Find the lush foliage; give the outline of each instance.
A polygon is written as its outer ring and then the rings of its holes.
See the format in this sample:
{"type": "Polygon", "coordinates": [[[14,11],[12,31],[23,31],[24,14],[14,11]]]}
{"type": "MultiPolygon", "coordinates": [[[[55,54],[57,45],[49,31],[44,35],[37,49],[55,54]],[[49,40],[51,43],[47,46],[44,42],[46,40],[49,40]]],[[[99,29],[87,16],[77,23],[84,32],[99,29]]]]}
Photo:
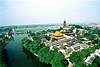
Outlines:
{"type": "Polygon", "coordinates": [[[63,54],[59,52],[57,52],[54,57],[52,61],[51,60],[52,67],[66,67],[68,65],[68,61],[66,61],[63,54]]]}
{"type": "Polygon", "coordinates": [[[48,50],[50,49],[49,46],[45,46],[44,44],[41,44],[41,41],[39,37],[33,36],[34,41],[31,41],[26,38],[23,39],[22,42],[23,43],[25,48],[28,50],[29,50],[33,53],[36,53],[37,54],[40,61],[48,64],[52,64],[52,67],[66,67],[68,65],[68,61],[64,58],[64,55],[56,50],[48,50]]]}
{"type": "MultiPolygon", "coordinates": [[[[87,57],[97,49],[100,49],[100,45],[96,45],[93,47],[91,47],[87,49],[81,50],[83,51],[73,52],[70,57],[71,62],[75,63],[75,67],[82,67],[82,66],[86,67],[86,65],[84,61],[86,57],[87,57]]],[[[95,60],[98,61],[100,60],[95,60]]],[[[93,65],[95,65],[94,63],[93,65]]],[[[98,63],[97,62],[97,64],[98,64],[98,63]]]]}
{"type": "Polygon", "coordinates": [[[43,47],[43,48],[39,50],[38,55],[38,56],[40,59],[40,61],[48,64],[48,63],[52,64],[52,67],[66,67],[68,65],[68,61],[65,59],[63,54],[59,52],[58,52],[55,50],[49,50],[49,48],[50,47],[47,46],[43,47]]]}
{"type": "Polygon", "coordinates": [[[100,65],[100,58],[98,57],[96,57],[92,64],[91,63],[90,67],[99,67],[100,65]]]}
{"type": "Polygon", "coordinates": [[[0,44],[0,67],[7,67],[6,63],[7,65],[7,59],[5,58],[6,54],[4,47],[2,45],[4,44],[0,44]]]}
{"type": "Polygon", "coordinates": [[[79,25],[73,24],[67,26],[75,26],[73,27],[77,28],[83,29],[83,27],[79,25]]]}
{"type": "Polygon", "coordinates": [[[28,50],[29,50],[33,53],[36,53],[45,45],[41,44],[41,43],[40,39],[37,37],[32,38],[35,40],[33,41],[31,41],[26,38],[23,39],[22,42],[23,43],[25,48],[28,50]]]}
{"type": "MultiPolygon", "coordinates": [[[[1,36],[0,39],[1,37],[0,42],[0,67],[7,67],[7,60],[8,62],[7,57],[7,53],[5,48],[4,48],[7,43],[9,42],[11,38],[5,37],[5,35],[3,34],[1,35],[0,36],[1,36]]],[[[8,35],[11,36],[12,35],[11,30],[12,29],[0,29],[0,32],[3,32],[8,31],[8,35]]]]}

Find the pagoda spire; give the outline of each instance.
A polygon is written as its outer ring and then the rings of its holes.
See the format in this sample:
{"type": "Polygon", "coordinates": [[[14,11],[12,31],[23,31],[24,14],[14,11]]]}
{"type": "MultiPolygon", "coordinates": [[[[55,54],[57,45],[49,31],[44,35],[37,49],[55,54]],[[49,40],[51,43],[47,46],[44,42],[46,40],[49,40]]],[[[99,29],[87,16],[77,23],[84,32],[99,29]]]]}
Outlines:
{"type": "Polygon", "coordinates": [[[66,22],[64,18],[63,27],[64,28],[68,27],[66,26],[66,22]]]}

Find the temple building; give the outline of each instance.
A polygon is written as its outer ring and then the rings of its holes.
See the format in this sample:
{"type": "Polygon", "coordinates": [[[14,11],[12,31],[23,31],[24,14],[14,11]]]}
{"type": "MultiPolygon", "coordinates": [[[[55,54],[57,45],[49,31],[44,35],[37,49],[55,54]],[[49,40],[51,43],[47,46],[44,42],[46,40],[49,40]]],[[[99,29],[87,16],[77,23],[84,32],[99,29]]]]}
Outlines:
{"type": "Polygon", "coordinates": [[[65,38],[64,34],[60,33],[62,32],[57,31],[50,37],[55,39],[59,40],[57,39],[61,39],[65,38]]]}

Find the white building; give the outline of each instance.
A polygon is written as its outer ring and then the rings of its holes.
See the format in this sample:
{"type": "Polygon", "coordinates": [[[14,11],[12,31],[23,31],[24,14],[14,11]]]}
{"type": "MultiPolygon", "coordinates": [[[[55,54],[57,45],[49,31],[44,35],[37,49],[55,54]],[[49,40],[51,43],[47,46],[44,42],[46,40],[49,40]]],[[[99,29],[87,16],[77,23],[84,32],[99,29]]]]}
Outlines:
{"type": "Polygon", "coordinates": [[[91,64],[98,55],[100,59],[100,49],[99,49],[94,52],[96,53],[92,53],[90,56],[89,55],[85,61],[87,64],[91,64]]]}

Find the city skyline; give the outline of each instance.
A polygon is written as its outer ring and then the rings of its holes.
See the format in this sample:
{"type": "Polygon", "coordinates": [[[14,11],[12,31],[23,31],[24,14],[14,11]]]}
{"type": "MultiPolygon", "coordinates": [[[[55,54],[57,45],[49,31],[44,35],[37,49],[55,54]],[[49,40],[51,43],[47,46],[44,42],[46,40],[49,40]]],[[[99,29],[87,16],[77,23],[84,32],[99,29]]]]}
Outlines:
{"type": "Polygon", "coordinates": [[[95,22],[99,23],[100,21],[100,13],[99,15],[100,7],[100,1],[98,0],[80,0],[82,1],[78,0],[74,0],[76,1],[70,0],[44,0],[38,1],[40,0],[27,0],[29,1],[25,0],[0,0],[0,26],[7,25],[19,25],[40,24],[44,24],[57,23],[61,23],[65,20],[64,19],[69,23],[80,23],[78,22],[83,23],[84,22],[97,23],[95,22]]]}

